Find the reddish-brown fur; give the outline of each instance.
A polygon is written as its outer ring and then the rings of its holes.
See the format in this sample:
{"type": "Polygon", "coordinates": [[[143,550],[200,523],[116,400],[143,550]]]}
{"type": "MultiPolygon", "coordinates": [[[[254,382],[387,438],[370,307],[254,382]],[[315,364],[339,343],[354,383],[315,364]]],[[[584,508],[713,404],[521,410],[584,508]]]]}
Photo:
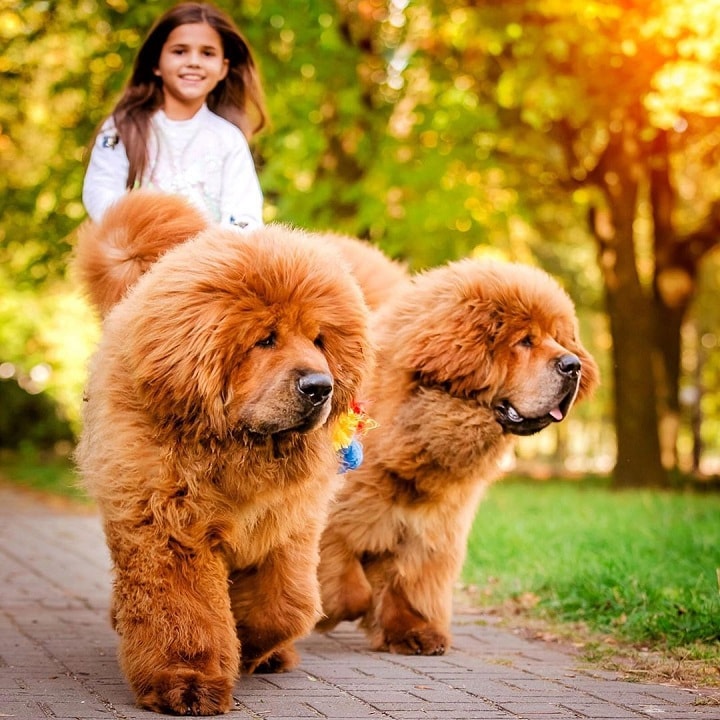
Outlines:
{"type": "Polygon", "coordinates": [[[390,259],[376,246],[367,241],[335,233],[326,232],[321,236],[333,244],[348,264],[353,274],[360,285],[366,303],[371,310],[377,310],[391,298],[397,289],[410,279],[409,271],[402,263],[390,259]]]}
{"type": "MultiPolygon", "coordinates": [[[[130,193],[114,210],[114,231],[135,257],[156,257],[145,273],[135,267],[133,278],[104,271],[116,284],[93,292],[105,315],[101,343],[90,367],[83,432],[75,455],[83,478],[101,511],[114,571],[112,621],[120,637],[119,660],[141,706],[162,713],[209,715],[228,711],[232,705],[232,690],[238,671],[284,670],[298,661],[291,642],[309,632],[322,612],[317,578],[318,542],[335,482],[337,459],[331,445],[332,424],[352,403],[372,357],[367,330],[367,311],[359,288],[333,248],[322,238],[280,226],[265,227],[247,235],[214,227],[197,230],[194,212],[174,199],[147,192],[130,193]],[[298,396],[298,377],[311,372],[332,378],[332,397],[316,411],[298,396]],[[162,247],[163,225],[158,219],[172,218],[171,248],[162,247]],[[122,211],[124,201],[134,208],[147,204],[142,213],[122,211]],[[139,238],[150,238],[149,248],[141,247],[139,238]],[[183,231],[182,212],[189,222],[183,231]]],[[[84,244],[104,244],[111,229],[106,224],[86,231],[84,244]]]]}
{"type": "MultiPolygon", "coordinates": [[[[380,427],[365,438],[365,461],[359,469],[349,472],[331,508],[329,522],[322,536],[319,574],[325,617],[317,627],[325,631],[340,621],[359,618],[373,649],[408,654],[441,654],[449,647],[453,584],[461,570],[468,533],[478,504],[487,486],[499,475],[499,462],[515,439],[500,423],[502,408],[510,405],[525,419],[546,418],[561,405],[565,415],[573,399],[558,377],[558,360],[572,352],[582,364],[577,398],[587,397],[598,381],[597,364],[580,343],[573,302],[545,272],[528,266],[469,259],[432,270],[396,287],[373,320],[373,337],[378,349],[376,370],[361,392],[380,427]]],[[[518,424],[526,435],[542,427],[518,424]]]]}
{"type": "Polygon", "coordinates": [[[203,214],[178,196],[167,195],[159,202],[155,201],[156,192],[142,190],[128,194],[122,201],[111,206],[97,225],[89,221],[79,228],[75,252],[75,262],[82,282],[92,302],[103,317],[122,298],[127,291],[161,254],[205,229],[208,223],[203,214]]]}

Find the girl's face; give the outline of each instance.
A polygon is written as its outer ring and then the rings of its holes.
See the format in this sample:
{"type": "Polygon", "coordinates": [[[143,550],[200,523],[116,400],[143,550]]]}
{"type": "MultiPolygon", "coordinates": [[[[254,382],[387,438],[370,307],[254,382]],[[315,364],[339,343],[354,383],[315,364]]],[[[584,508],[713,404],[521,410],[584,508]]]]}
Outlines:
{"type": "Polygon", "coordinates": [[[218,32],[207,23],[192,23],[178,26],[170,32],[164,44],[154,74],[161,78],[164,97],[164,111],[169,118],[179,120],[188,119],[196,113],[219,82],[226,77],[229,67],[229,62],[224,56],[222,41],[218,32]]]}

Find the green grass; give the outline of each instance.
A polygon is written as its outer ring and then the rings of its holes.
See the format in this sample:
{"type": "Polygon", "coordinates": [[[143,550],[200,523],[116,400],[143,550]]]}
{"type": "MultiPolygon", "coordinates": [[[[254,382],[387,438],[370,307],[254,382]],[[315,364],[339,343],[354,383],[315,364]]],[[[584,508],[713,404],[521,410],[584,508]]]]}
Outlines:
{"type": "Polygon", "coordinates": [[[608,633],[622,641],[667,649],[692,647],[717,648],[710,653],[720,659],[720,600],[717,571],[720,566],[720,494],[634,490],[613,492],[601,481],[553,482],[505,480],[493,486],[479,509],[470,538],[463,579],[475,586],[483,604],[499,604],[513,598],[537,617],[559,622],[581,622],[593,631],[608,633]]]}
{"type": "Polygon", "coordinates": [[[0,477],[5,481],[43,493],[68,499],[72,501],[89,502],[86,494],[79,485],[79,480],[71,459],[67,456],[41,452],[29,447],[22,451],[15,453],[6,452],[0,453],[0,477]]]}

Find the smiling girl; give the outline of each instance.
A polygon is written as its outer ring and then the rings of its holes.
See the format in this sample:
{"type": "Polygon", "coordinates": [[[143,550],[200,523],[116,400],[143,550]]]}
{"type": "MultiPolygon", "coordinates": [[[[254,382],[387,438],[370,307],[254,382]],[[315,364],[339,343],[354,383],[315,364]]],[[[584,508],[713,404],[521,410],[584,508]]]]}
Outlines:
{"type": "Polygon", "coordinates": [[[213,6],[203,3],[185,2],[173,7],[156,22],[141,47],[135,61],[132,75],[112,114],[103,124],[93,142],[83,187],[83,201],[91,219],[98,222],[107,208],[127,191],[142,186],[184,196],[202,210],[210,220],[247,229],[261,225],[263,198],[247,140],[266,124],[266,114],[262,87],[250,47],[230,18],[213,6]]]}

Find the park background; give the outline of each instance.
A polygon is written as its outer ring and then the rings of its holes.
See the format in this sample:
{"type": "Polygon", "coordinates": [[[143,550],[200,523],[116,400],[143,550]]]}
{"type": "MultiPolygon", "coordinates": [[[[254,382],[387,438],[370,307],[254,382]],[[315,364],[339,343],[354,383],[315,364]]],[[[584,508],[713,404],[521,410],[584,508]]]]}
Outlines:
{"type": "MultiPolygon", "coordinates": [[[[718,292],[720,281],[720,0],[485,0],[217,0],[233,16],[253,47],[265,85],[272,124],[251,142],[265,198],[265,218],[313,230],[329,229],[366,239],[418,271],[464,256],[488,254],[539,266],[558,278],[578,306],[583,341],[600,362],[603,383],[593,399],[575,408],[568,420],[519,443],[511,477],[496,485],[478,511],[463,575],[463,597],[525,624],[542,621],[541,637],[570,637],[592,657],[609,656],[636,677],[720,686],[720,373],[718,292]]],[[[75,230],[86,218],[80,197],[87,146],[122,90],[141,42],[155,18],[174,3],[163,0],[0,0],[0,479],[71,494],[76,486],[70,457],[78,431],[87,363],[100,329],[70,269],[75,230]]]]}
{"type": "MultiPolygon", "coordinates": [[[[272,124],[252,144],[266,200],[266,218],[314,230],[329,229],[368,239],[416,271],[465,255],[489,253],[541,266],[560,279],[579,307],[584,341],[601,362],[603,385],[592,403],[577,409],[569,421],[521,444],[518,454],[554,472],[611,473],[619,486],[664,486],[688,475],[714,476],[720,464],[720,359],[717,352],[720,316],[715,306],[720,278],[720,91],[720,3],[712,1],[515,2],[331,0],[218,2],[232,15],[253,46],[265,85],[272,124]]],[[[0,98],[0,424],[3,446],[54,445],[77,434],[85,364],[98,330],[69,268],[75,230],[85,217],[80,198],[87,144],[119,95],[145,32],[171,2],[111,0],[2,2],[0,10],[2,92],[0,98]]]]}

